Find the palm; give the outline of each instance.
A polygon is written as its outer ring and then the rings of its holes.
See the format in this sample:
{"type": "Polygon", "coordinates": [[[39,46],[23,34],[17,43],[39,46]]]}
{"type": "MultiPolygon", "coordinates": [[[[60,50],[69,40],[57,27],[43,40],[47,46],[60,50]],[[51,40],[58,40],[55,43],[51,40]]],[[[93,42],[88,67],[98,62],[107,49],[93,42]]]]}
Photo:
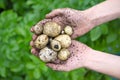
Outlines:
{"type": "Polygon", "coordinates": [[[64,63],[58,64],[48,63],[47,65],[55,70],[66,71],[68,71],[82,67],[83,67],[84,63],[84,58],[82,57],[86,54],[86,50],[89,50],[90,48],[83,44],[77,41],[73,40],[72,39],[72,43],[70,47],[69,46],[69,50],[71,54],[70,58],[68,60],[63,62],[64,63]]]}

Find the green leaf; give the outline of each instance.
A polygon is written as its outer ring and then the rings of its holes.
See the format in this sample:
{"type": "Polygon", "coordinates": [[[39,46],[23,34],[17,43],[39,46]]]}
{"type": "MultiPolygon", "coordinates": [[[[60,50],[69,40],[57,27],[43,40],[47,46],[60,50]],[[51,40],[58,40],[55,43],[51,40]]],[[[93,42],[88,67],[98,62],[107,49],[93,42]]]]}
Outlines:
{"type": "Polygon", "coordinates": [[[36,65],[31,62],[28,62],[26,65],[27,68],[30,69],[35,69],[36,65]]]}
{"type": "Polygon", "coordinates": [[[20,72],[24,67],[24,65],[22,64],[14,66],[11,68],[11,71],[16,72],[20,72]]]}
{"type": "Polygon", "coordinates": [[[115,34],[110,34],[109,36],[108,34],[106,41],[107,39],[107,43],[110,43],[116,40],[117,39],[117,35],[115,34]]]}
{"type": "Polygon", "coordinates": [[[40,59],[33,55],[29,55],[29,57],[35,64],[39,64],[40,63],[40,59]]]}
{"type": "Polygon", "coordinates": [[[108,34],[108,28],[106,24],[102,24],[100,27],[102,32],[102,34],[105,34],[103,35],[108,34]]]}
{"type": "Polygon", "coordinates": [[[29,0],[25,3],[28,5],[31,5],[35,3],[33,0],[29,0]]]}
{"type": "Polygon", "coordinates": [[[41,76],[41,74],[38,68],[34,68],[36,69],[34,70],[33,75],[35,79],[39,79],[41,76]]]}
{"type": "Polygon", "coordinates": [[[5,9],[5,0],[0,0],[0,8],[1,8],[5,9]]]}
{"type": "Polygon", "coordinates": [[[49,69],[48,68],[45,64],[46,63],[41,62],[39,66],[40,69],[45,72],[49,69]]]}
{"type": "MultiPolygon", "coordinates": [[[[0,16],[0,20],[6,24],[3,25],[10,24],[11,24],[11,25],[15,23],[12,23],[17,21],[17,17],[18,17],[16,13],[12,10],[10,10],[2,12],[0,16]]],[[[11,26],[9,25],[5,27],[11,26]]]]}
{"type": "Polygon", "coordinates": [[[0,74],[2,77],[6,77],[6,68],[5,67],[1,67],[0,70],[0,74]]]}
{"type": "Polygon", "coordinates": [[[101,35],[101,31],[100,27],[98,27],[94,28],[91,32],[90,30],[90,36],[92,41],[94,41],[98,39],[101,35]]]}
{"type": "Polygon", "coordinates": [[[18,76],[13,76],[12,80],[23,80],[22,77],[18,76]]]}
{"type": "Polygon", "coordinates": [[[20,27],[16,27],[15,29],[16,33],[23,36],[24,37],[26,37],[26,32],[24,27],[18,26],[20,27]]]}
{"type": "Polygon", "coordinates": [[[87,6],[90,2],[92,0],[84,0],[84,6],[87,6]]]}

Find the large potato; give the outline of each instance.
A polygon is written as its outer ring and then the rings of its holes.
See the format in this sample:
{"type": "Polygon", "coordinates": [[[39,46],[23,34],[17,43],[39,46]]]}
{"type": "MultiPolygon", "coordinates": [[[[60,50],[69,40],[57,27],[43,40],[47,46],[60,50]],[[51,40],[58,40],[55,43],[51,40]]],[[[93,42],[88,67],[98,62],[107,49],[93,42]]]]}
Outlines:
{"type": "Polygon", "coordinates": [[[54,39],[57,40],[61,43],[62,48],[68,48],[71,44],[71,40],[70,36],[66,35],[67,34],[63,34],[58,36],[54,39]]]}
{"type": "Polygon", "coordinates": [[[48,41],[48,36],[43,34],[39,36],[38,36],[35,42],[36,43],[34,43],[36,48],[41,49],[43,48],[47,45],[48,41]]]}
{"type": "Polygon", "coordinates": [[[57,58],[57,52],[56,52],[51,49],[47,47],[46,47],[42,49],[41,50],[39,54],[40,59],[45,62],[52,62],[56,60],[57,58]]]}
{"type": "Polygon", "coordinates": [[[54,22],[47,22],[44,26],[43,33],[51,37],[54,37],[59,35],[61,31],[61,26],[54,22]]]}

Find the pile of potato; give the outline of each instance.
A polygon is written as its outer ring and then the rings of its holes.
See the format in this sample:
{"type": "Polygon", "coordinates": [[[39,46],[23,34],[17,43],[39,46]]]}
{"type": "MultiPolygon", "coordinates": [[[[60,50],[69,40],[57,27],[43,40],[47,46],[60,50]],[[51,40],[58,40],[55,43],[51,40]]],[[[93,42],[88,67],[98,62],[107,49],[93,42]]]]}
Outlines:
{"type": "Polygon", "coordinates": [[[72,27],[69,26],[65,26],[63,30],[62,27],[60,25],[55,22],[51,22],[53,21],[49,22],[46,22],[42,27],[40,24],[36,24],[34,27],[34,29],[35,33],[39,35],[35,41],[34,44],[36,48],[40,49],[39,56],[40,59],[45,62],[53,62],[58,59],[63,61],[68,59],[70,55],[70,53],[68,49],[68,48],[71,44],[71,39],[70,35],[71,36],[73,32],[72,27]]]}

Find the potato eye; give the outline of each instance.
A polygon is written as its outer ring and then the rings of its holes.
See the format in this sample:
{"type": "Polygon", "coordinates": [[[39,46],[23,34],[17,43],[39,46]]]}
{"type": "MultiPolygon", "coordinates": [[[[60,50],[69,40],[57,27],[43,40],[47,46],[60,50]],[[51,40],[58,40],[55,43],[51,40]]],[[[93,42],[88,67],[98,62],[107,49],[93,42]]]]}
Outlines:
{"type": "Polygon", "coordinates": [[[57,45],[55,45],[54,48],[59,49],[59,46],[57,45]]]}

